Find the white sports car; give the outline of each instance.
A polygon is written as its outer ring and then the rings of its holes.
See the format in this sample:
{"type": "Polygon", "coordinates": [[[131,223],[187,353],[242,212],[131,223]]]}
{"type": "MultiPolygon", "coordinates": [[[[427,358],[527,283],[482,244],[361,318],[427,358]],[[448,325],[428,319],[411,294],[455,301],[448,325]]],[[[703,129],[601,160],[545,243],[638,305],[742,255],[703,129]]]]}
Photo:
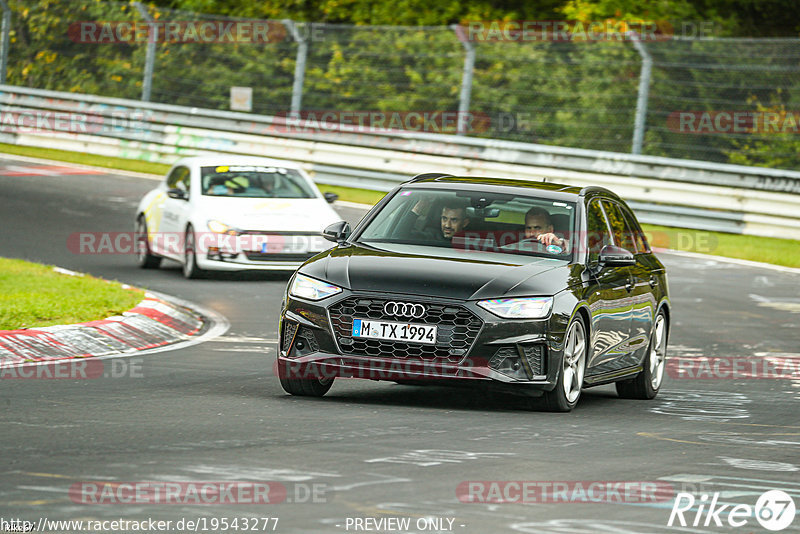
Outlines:
{"type": "Polygon", "coordinates": [[[333,245],[321,236],[322,229],[342,218],[328,205],[338,198],[333,192],[323,195],[298,164],[257,157],[233,156],[209,156],[182,159],[173,165],[166,178],[159,186],[146,194],[139,204],[136,214],[136,255],[138,264],[143,268],[157,268],[164,257],[181,262],[186,278],[198,278],[206,270],[294,270],[307,259],[333,245]]]}

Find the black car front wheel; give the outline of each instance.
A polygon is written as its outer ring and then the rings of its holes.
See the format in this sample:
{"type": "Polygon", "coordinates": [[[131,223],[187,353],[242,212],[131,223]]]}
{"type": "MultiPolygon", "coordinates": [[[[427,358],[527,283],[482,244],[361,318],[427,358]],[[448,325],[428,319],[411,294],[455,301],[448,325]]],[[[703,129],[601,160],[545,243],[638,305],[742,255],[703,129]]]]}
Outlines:
{"type": "Polygon", "coordinates": [[[333,377],[320,376],[316,369],[309,369],[307,366],[303,366],[299,369],[290,368],[289,366],[279,363],[280,367],[279,376],[280,382],[284,390],[291,395],[320,397],[325,395],[329,391],[332,386],[334,381],[333,377]],[[290,376],[294,376],[299,378],[290,378],[290,376]]]}
{"type": "Polygon", "coordinates": [[[666,364],[667,336],[667,321],[663,310],[656,317],[652,331],[650,341],[644,362],[644,370],[632,379],[621,381],[615,384],[618,394],[621,398],[632,399],[652,399],[656,397],[662,382],[666,364]]]}
{"type": "Polygon", "coordinates": [[[568,327],[564,342],[564,352],[555,387],[552,391],[545,392],[544,399],[547,410],[559,412],[568,412],[574,408],[579,400],[586,367],[587,339],[585,326],[581,318],[577,315],[568,327]]]}

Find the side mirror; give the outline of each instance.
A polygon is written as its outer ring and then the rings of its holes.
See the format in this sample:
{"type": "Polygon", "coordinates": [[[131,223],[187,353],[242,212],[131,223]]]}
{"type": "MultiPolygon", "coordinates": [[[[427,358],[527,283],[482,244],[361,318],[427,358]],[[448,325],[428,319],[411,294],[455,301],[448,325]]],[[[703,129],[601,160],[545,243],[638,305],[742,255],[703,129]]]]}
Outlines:
{"type": "Polygon", "coordinates": [[[338,194],[337,194],[330,192],[324,192],[323,195],[325,199],[328,203],[333,203],[339,198],[338,194]]]}
{"type": "Polygon", "coordinates": [[[323,230],[322,236],[327,240],[341,244],[344,243],[351,233],[350,225],[344,221],[340,221],[330,225],[323,230]]]}
{"type": "Polygon", "coordinates": [[[625,266],[634,265],[636,261],[633,253],[623,248],[612,245],[606,245],[601,250],[598,258],[600,265],[607,266],[625,266]]]}
{"type": "Polygon", "coordinates": [[[170,198],[182,200],[188,200],[189,196],[187,191],[180,189],[175,188],[171,189],[168,189],[167,192],[168,197],[170,198]]]}

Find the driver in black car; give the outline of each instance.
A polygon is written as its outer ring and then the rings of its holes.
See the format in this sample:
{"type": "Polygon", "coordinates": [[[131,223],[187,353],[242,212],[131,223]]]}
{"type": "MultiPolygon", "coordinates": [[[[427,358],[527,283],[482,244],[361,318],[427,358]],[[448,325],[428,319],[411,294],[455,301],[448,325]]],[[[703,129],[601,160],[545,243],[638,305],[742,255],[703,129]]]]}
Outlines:
{"type": "Polygon", "coordinates": [[[554,232],[554,228],[548,211],[539,207],[533,207],[525,214],[525,239],[529,241],[536,241],[545,246],[554,245],[560,248],[562,253],[568,252],[568,240],[557,236],[554,232]]]}
{"type": "Polygon", "coordinates": [[[465,202],[451,201],[443,205],[440,217],[440,225],[438,229],[419,227],[427,222],[427,216],[432,207],[432,201],[428,199],[422,199],[404,217],[400,226],[406,234],[416,238],[450,243],[454,235],[460,232],[468,226],[470,220],[467,216],[465,202]]]}

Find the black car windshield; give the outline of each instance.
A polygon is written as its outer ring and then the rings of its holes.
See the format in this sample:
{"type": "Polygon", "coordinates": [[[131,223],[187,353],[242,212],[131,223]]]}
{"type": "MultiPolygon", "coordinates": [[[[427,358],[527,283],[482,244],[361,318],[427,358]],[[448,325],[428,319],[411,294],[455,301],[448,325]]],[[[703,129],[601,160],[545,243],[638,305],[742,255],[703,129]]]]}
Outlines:
{"type": "Polygon", "coordinates": [[[201,168],[201,185],[203,195],[212,196],[262,198],[316,198],[314,192],[299,173],[295,170],[278,167],[260,166],[208,166],[201,168]]]}
{"type": "Polygon", "coordinates": [[[397,192],[357,237],[360,242],[408,244],[429,247],[444,247],[467,253],[483,252],[544,257],[569,260],[572,256],[575,219],[575,203],[518,194],[507,194],[488,191],[448,191],[410,188],[397,192]]]}

